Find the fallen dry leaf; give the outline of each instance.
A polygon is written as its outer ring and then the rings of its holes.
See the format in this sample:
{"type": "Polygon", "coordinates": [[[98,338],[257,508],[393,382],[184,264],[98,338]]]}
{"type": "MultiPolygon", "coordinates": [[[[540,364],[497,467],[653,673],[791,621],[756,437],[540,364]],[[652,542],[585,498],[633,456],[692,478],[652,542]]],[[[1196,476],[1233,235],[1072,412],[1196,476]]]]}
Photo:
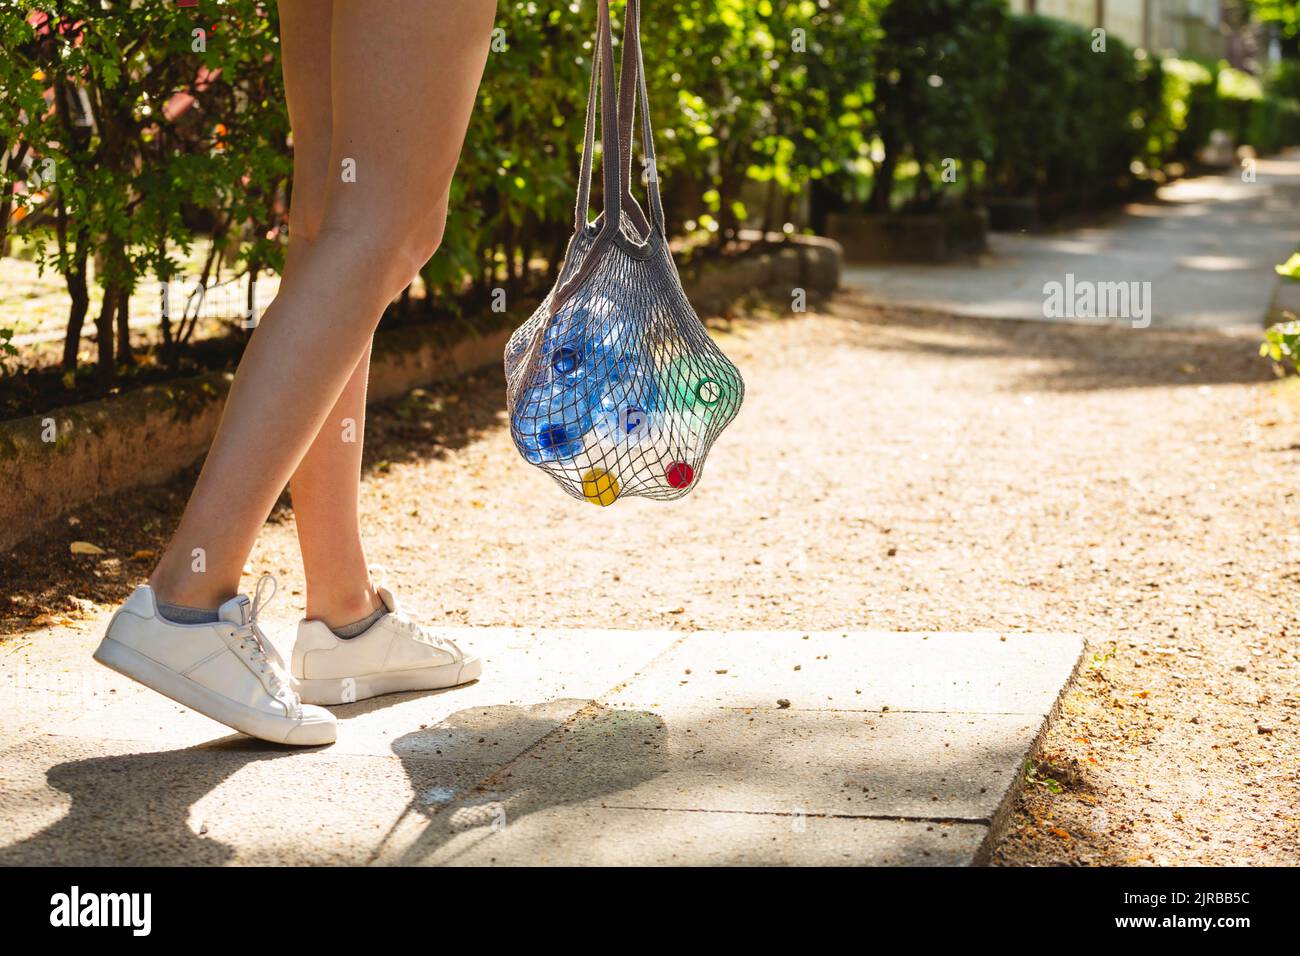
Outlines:
{"type": "Polygon", "coordinates": [[[66,626],[74,623],[74,620],[65,615],[56,615],[48,613],[43,613],[32,619],[30,623],[34,626],[41,627],[66,626]]]}

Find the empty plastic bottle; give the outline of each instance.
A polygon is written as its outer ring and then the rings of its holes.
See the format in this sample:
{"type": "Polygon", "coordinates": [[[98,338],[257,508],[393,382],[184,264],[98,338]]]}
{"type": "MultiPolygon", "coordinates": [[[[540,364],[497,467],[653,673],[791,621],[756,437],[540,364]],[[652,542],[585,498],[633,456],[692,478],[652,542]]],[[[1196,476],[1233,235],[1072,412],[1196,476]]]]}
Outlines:
{"type": "Polygon", "coordinates": [[[529,388],[517,404],[512,421],[512,432],[517,448],[526,459],[534,463],[572,458],[582,451],[584,436],[592,427],[591,400],[582,386],[571,387],[554,381],[529,388]]]}
{"type": "Polygon", "coordinates": [[[608,365],[600,398],[597,427],[602,436],[617,442],[638,442],[648,437],[661,425],[662,403],[652,370],[638,367],[631,355],[624,355],[608,365]]]}
{"type": "Polygon", "coordinates": [[[697,424],[706,425],[716,419],[731,420],[740,404],[741,386],[738,374],[730,364],[708,356],[686,355],[671,362],[659,375],[659,384],[666,395],[668,408],[695,419],[697,424]]]}
{"type": "Polygon", "coordinates": [[[547,330],[542,343],[546,364],[541,367],[540,381],[528,388],[517,402],[512,419],[512,433],[520,453],[533,463],[571,459],[581,452],[599,406],[601,392],[607,385],[613,361],[592,336],[588,325],[590,314],[586,307],[578,307],[564,316],[547,330]]]}

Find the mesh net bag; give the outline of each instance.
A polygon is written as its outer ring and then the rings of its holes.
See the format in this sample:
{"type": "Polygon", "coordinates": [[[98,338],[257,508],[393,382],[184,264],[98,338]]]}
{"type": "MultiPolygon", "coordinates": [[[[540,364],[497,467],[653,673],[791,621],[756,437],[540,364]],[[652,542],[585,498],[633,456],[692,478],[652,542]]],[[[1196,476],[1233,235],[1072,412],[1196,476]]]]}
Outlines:
{"type": "Polygon", "coordinates": [[[608,0],[597,0],[598,19],[573,236],[556,284],[536,312],[513,333],[504,353],[511,436],[524,459],[549,473],[571,495],[605,506],[629,494],[665,500],[685,496],[699,481],[709,449],[740,408],[745,387],[737,369],[715,345],[686,298],[667,241],[657,175],[639,35],[639,0],[628,0],[617,100],[608,0]],[[648,215],[630,194],[633,120],[639,95],[648,215]],[[600,105],[604,210],[588,223],[597,101],[600,105]]]}

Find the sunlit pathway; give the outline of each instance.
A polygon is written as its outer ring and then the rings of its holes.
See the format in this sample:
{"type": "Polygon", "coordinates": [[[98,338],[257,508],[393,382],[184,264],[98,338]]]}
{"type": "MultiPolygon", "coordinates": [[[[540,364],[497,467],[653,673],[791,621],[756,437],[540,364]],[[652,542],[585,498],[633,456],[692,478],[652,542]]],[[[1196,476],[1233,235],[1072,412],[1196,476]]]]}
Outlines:
{"type": "Polygon", "coordinates": [[[1116,324],[1144,323],[1163,328],[1259,328],[1268,314],[1279,280],[1272,268],[1300,247],[1300,149],[1257,162],[1254,182],[1243,182],[1240,171],[1178,181],[1159,190],[1157,201],[1132,204],[1087,226],[1040,234],[992,233],[989,252],[976,262],[937,266],[893,264],[848,267],[844,280],[877,301],[939,309],[959,315],[1024,319],[1065,318],[1059,309],[1044,316],[1044,287],[1049,283],[1106,283],[1149,283],[1149,313],[1111,316],[1116,324]]]}

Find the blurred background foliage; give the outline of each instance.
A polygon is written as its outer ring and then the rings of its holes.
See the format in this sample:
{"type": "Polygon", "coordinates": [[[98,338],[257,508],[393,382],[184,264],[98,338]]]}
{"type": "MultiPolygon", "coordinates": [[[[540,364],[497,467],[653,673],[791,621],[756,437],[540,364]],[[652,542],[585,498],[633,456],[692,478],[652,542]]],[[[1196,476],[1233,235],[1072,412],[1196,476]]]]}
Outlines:
{"type": "MultiPolygon", "coordinates": [[[[644,46],[667,219],[682,256],[721,255],[744,226],[777,233],[818,226],[828,211],[853,208],[884,215],[1046,193],[1101,200],[1192,160],[1217,128],[1264,153],[1300,140],[1300,68],[1286,58],[1261,78],[1217,64],[1158,58],[1109,36],[1104,54],[1094,50],[1091,31],[1062,21],[1010,14],[1000,0],[657,0],[645,7],[644,46]]],[[[148,369],[170,375],[202,363],[194,316],[174,313],[142,334],[131,318],[131,296],[145,282],[275,273],[282,260],[292,152],[279,68],[276,9],[267,0],[199,0],[198,5],[64,0],[45,10],[0,0],[0,253],[30,257],[66,284],[66,320],[57,368],[17,360],[10,317],[1,316],[0,372],[12,392],[16,375],[54,376],[66,389],[109,388],[148,369]],[[93,322],[93,344],[81,334],[93,322]]],[[[443,247],[384,321],[447,321],[485,314],[494,289],[505,288],[511,304],[545,293],[569,236],[595,16],[593,0],[555,4],[501,0],[494,44],[457,175],[443,247]]],[[[1296,4],[1259,1],[1257,14],[1294,33],[1296,4]]],[[[231,321],[217,361],[228,362],[247,332],[231,321]]]]}

